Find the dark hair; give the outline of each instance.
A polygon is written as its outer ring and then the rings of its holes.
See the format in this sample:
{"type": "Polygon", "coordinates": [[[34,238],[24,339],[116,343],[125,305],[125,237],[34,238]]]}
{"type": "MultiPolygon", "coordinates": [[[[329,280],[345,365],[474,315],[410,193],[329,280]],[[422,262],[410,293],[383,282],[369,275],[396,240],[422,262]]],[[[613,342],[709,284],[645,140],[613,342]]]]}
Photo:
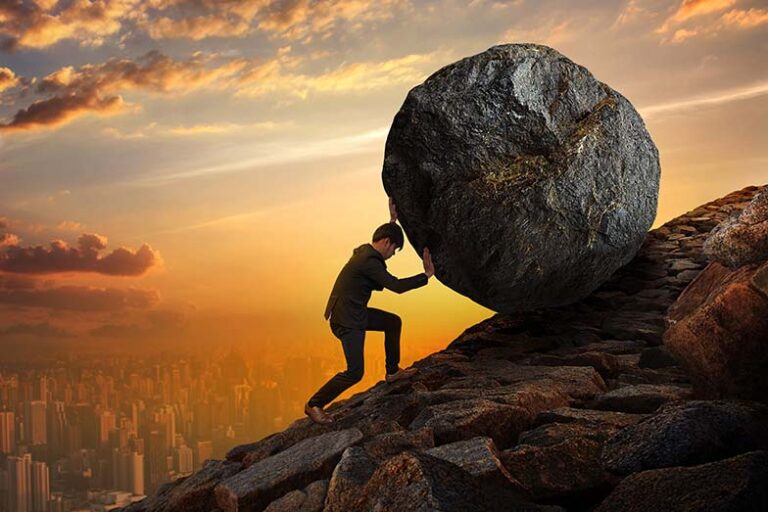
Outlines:
{"type": "Polygon", "coordinates": [[[396,245],[397,248],[401,250],[404,243],[404,237],[402,229],[396,222],[389,222],[378,227],[373,234],[372,239],[372,243],[382,239],[387,238],[396,245]]]}

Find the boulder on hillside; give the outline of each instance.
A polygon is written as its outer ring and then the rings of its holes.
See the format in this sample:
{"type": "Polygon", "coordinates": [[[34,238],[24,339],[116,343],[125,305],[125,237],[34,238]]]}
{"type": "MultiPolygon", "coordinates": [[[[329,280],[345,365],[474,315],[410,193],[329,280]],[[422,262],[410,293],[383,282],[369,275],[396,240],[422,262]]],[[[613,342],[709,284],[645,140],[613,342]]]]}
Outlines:
{"type": "Polygon", "coordinates": [[[608,439],[603,448],[602,463],[606,469],[619,474],[628,474],[644,470],[704,463],[758,449],[768,449],[768,407],[757,402],[741,401],[706,401],[694,400],[680,404],[667,404],[660,407],[656,414],[618,432],[608,439]]]}
{"type": "Polygon", "coordinates": [[[664,345],[688,372],[699,398],[741,398],[768,402],[768,286],[764,289],[763,280],[768,284],[768,262],[747,264],[732,271],[718,262],[712,262],[685,289],[668,311],[667,321],[669,325],[663,336],[664,345]]]}
{"type": "Polygon", "coordinates": [[[746,264],[759,262],[768,259],[768,187],[759,192],[739,215],[735,215],[716,226],[711,232],[703,246],[704,253],[713,261],[717,261],[730,268],[735,269],[746,264]]]}
{"type": "Polygon", "coordinates": [[[386,144],[382,178],[385,190],[396,202],[399,218],[410,242],[419,254],[428,245],[441,283],[489,308],[506,313],[571,303],[588,295],[634,257],[655,217],[660,173],[659,154],[639,114],[625,97],[600,81],[587,70],[550,47],[536,44],[502,44],[444,67],[410,90],[390,129],[386,144]]]}
{"type": "Polygon", "coordinates": [[[715,512],[760,512],[768,510],[768,451],[754,451],[720,461],[689,467],[673,467],[640,472],[625,478],[597,508],[594,512],[642,512],[653,511],[676,512],[702,511],[715,512]]]}

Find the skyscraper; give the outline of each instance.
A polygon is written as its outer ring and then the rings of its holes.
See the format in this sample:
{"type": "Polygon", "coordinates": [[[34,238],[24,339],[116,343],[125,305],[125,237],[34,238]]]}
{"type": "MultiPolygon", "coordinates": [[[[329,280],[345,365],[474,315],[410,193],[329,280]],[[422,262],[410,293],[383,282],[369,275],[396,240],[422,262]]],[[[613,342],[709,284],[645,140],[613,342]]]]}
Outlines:
{"type": "Polygon", "coordinates": [[[42,462],[32,462],[32,467],[31,471],[32,479],[31,493],[32,501],[32,505],[31,512],[47,512],[47,504],[50,496],[49,469],[46,463],[42,462]]]}
{"type": "Polygon", "coordinates": [[[15,453],[16,444],[15,435],[15,414],[11,411],[2,411],[0,414],[0,453],[9,455],[15,453]]]}
{"type": "Polygon", "coordinates": [[[27,453],[20,457],[12,456],[7,458],[8,488],[8,512],[29,512],[32,502],[31,490],[32,480],[31,472],[32,470],[32,461],[31,454],[27,453]]]}
{"type": "Polygon", "coordinates": [[[42,445],[47,443],[47,406],[46,402],[38,400],[34,400],[26,403],[26,421],[27,427],[26,432],[27,436],[26,441],[32,445],[42,445]]]}

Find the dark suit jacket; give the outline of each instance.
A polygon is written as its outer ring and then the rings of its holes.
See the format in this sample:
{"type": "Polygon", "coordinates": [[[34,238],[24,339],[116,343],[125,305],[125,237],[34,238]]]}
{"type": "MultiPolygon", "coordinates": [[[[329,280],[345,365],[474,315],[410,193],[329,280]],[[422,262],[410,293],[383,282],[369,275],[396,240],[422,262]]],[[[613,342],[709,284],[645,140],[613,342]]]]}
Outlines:
{"type": "Polygon", "coordinates": [[[354,249],[351,257],[339,273],[328,300],[324,315],[325,320],[330,318],[331,322],[350,328],[359,329],[365,329],[367,325],[367,304],[373,290],[382,290],[386,288],[397,293],[402,293],[426,285],[429,278],[424,272],[407,278],[399,279],[388,272],[384,258],[371,244],[367,243],[354,249]]]}

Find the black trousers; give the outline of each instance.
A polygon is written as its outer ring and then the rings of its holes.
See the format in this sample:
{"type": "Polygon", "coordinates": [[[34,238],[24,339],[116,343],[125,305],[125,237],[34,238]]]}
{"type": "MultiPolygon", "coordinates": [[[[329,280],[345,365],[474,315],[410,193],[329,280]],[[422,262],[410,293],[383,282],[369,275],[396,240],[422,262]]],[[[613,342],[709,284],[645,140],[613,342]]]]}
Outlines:
{"type": "Polygon", "coordinates": [[[375,308],[368,307],[368,323],[365,329],[353,329],[336,324],[331,320],[331,329],[334,335],[341,341],[347,365],[347,369],[336,374],[313,395],[308,402],[310,406],[324,407],[344,391],[362,379],[364,372],[364,340],[366,331],[383,331],[385,335],[385,351],[386,373],[393,373],[397,371],[400,358],[400,340],[402,321],[398,315],[375,308]]]}

